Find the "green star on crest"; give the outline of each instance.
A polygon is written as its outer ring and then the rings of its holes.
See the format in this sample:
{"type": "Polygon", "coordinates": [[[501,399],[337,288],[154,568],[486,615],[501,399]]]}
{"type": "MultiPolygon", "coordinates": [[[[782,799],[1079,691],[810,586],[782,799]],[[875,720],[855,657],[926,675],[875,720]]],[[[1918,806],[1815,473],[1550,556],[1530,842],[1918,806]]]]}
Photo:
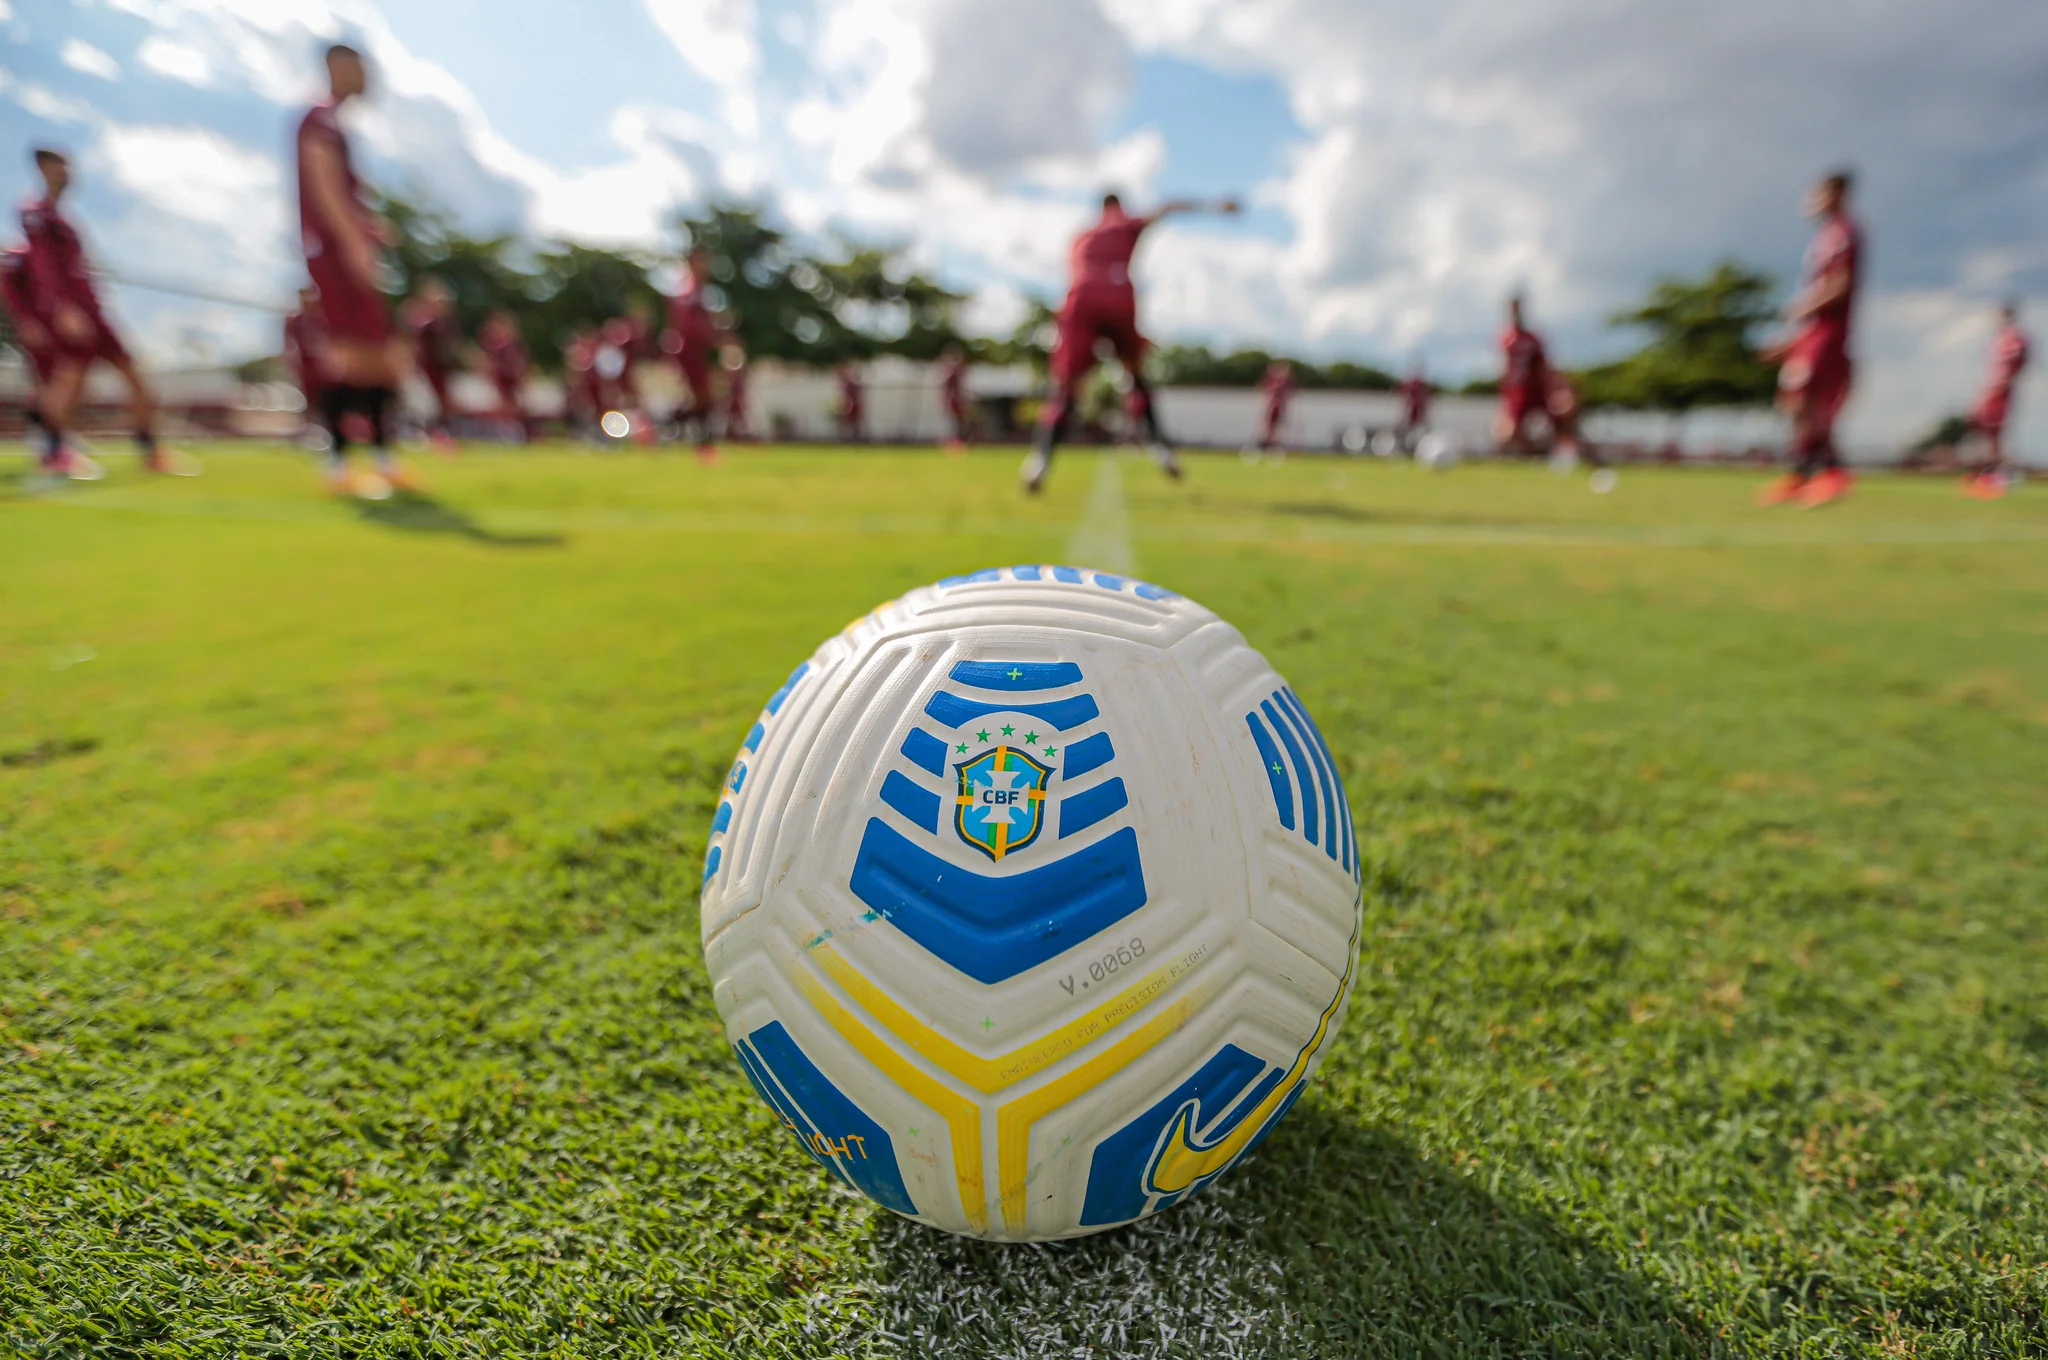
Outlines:
{"type": "Polygon", "coordinates": [[[989,733],[985,729],[976,733],[976,741],[986,743],[989,739],[989,733]]]}
{"type": "Polygon", "coordinates": [[[1043,749],[1043,754],[1049,758],[1055,756],[1057,752],[1057,748],[1048,746],[1043,749]]]}
{"type": "Polygon", "coordinates": [[[1005,724],[1001,729],[1002,734],[1007,737],[1012,735],[1015,732],[1013,726],[1005,724]]]}
{"type": "Polygon", "coordinates": [[[1025,737],[1026,744],[1036,744],[1039,735],[1034,732],[1028,732],[1025,737]]]}
{"type": "Polygon", "coordinates": [[[967,744],[963,742],[956,745],[956,753],[965,754],[969,748],[967,744]]]}

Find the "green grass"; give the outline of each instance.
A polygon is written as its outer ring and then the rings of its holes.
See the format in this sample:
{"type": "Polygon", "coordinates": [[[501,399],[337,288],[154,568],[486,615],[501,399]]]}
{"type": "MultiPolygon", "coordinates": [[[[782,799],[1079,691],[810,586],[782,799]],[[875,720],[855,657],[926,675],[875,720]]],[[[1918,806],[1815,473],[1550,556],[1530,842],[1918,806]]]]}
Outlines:
{"type": "Polygon", "coordinates": [[[1204,1198],[1132,1230],[1044,1250],[945,1239],[836,1190],[771,1124],[724,1045],[698,950],[695,887],[717,780],[765,694],[823,637],[884,598],[963,567],[1062,558],[1096,482],[1077,456],[1041,503],[1012,492],[1012,456],[742,452],[714,471],[672,457],[484,456],[429,468],[436,500],[370,509],[323,502],[298,458],[218,451],[201,481],[147,485],[123,463],[103,486],[39,498],[0,469],[0,1353],[67,1355],[1984,1355],[2048,1354],[2048,757],[2048,495],[1971,504],[1945,484],[1879,479],[1823,515],[1750,510],[1751,476],[1630,471],[1610,498],[1534,471],[1198,460],[1180,489],[1133,462],[1123,472],[1139,570],[1233,619],[1305,696],[1340,757],[1366,854],[1365,945],[1357,996],[1321,1079],[1256,1157],[1204,1198]]]}

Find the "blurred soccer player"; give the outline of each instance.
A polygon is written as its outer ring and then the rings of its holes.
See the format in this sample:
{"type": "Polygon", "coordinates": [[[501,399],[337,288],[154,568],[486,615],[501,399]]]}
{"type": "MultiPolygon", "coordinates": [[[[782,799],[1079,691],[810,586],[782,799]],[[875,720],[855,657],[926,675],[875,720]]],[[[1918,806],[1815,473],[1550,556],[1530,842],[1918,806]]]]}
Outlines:
{"type": "Polygon", "coordinates": [[[673,358],[687,395],[675,418],[685,437],[693,441],[700,461],[711,462],[718,456],[710,428],[716,405],[711,374],[723,336],[718,317],[706,299],[711,255],[701,247],[693,247],[686,253],[684,273],[677,292],[668,299],[668,326],[662,338],[662,349],[673,358]]]}
{"type": "Polygon", "coordinates": [[[368,90],[368,73],[363,57],[351,47],[335,44],[324,53],[330,94],[304,114],[295,137],[300,222],[307,269],[318,293],[329,336],[328,357],[331,380],[324,389],[321,411],[333,441],[328,457],[328,485],[337,492],[378,495],[409,483],[390,453],[388,416],[406,367],[403,341],[393,333],[389,307],[381,286],[381,248],[394,240],[390,225],[368,209],[353,167],[348,141],[337,117],[343,104],[368,90]],[[379,478],[365,481],[355,478],[347,460],[352,417],[360,420],[369,433],[379,478]]]}
{"type": "Polygon", "coordinates": [[[495,417],[522,442],[530,442],[535,435],[523,405],[523,390],[530,368],[530,359],[515,316],[508,310],[500,309],[487,316],[479,335],[479,346],[484,356],[486,369],[497,396],[495,417]]]}
{"type": "Polygon", "coordinates": [[[1546,410],[1550,389],[1550,368],[1543,340],[1525,325],[1523,298],[1514,295],[1508,302],[1508,323],[1500,338],[1503,366],[1499,392],[1500,403],[1495,432],[1496,450],[1504,455],[1532,455],[1536,448],[1527,431],[1530,417],[1546,410]]]}
{"type": "Polygon", "coordinates": [[[1427,379],[1421,366],[1417,364],[1399,386],[1402,405],[1400,421],[1396,428],[1396,437],[1403,449],[1409,448],[1413,439],[1427,427],[1431,403],[1436,389],[1427,379]]]}
{"type": "Polygon", "coordinates": [[[97,464],[61,442],[43,415],[42,404],[57,354],[55,337],[50,328],[49,318],[35,295],[25,249],[17,246],[0,250],[0,296],[12,325],[13,342],[27,360],[31,387],[25,414],[28,425],[35,431],[33,446],[37,450],[39,467],[46,473],[93,481],[101,474],[97,464]]]}
{"type": "Polygon", "coordinates": [[[859,368],[855,363],[848,362],[838,365],[837,374],[840,390],[840,402],[837,414],[840,440],[847,443],[859,443],[865,440],[864,416],[865,406],[864,380],[859,368]]]}
{"type": "Polygon", "coordinates": [[[951,426],[951,435],[945,442],[946,451],[957,456],[965,452],[972,429],[972,407],[965,388],[967,360],[963,347],[957,343],[947,344],[940,358],[938,370],[941,399],[951,426]]]}
{"type": "Polygon", "coordinates": [[[1779,380],[1780,407],[1792,421],[1794,469],[1761,492],[1758,503],[1772,505],[1795,501],[1811,509],[1843,498],[1853,486],[1834,443],[1834,428],[1852,390],[1853,376],[1850,342],[1855,298],[1860,279],[1861,229],[1848,211],[1852,176],[1844,170],[1826,176],[1808,193],[1807,212],[1821,223],[1805,257],[1805,283],[1786,313],[1795,330],[1789,341],[1765,350],[1766,360],[1781,361],[1779,380]]]}
{"type": "Polygon", "coordinates": [[[1965,478],[1964,493],[1982,499],[1994,499],[2004,495],[2008,484],[2003,434],[2010,415],[2014,388],[2030,357],[2030,337],[2019,327],[2017,302],[2007,302],[2000,310],[2000,326],[1990,351],[1990,367],[1986,385],[1971,422],[1986,443],[1985,461],[1965,478]]]}
{"type": "Polygon", "coordinates": [[[596,371],[598,342],[594,332],[580,328],[570,335],[562,348],[565,414],[573,431],[584,439],[593,438],[604,413],[603,384],[596,371]]]}
{"type": "Polygon", "coordinates": [[[721,348],[721,357],[726,379],[723,413],[723,437],[729,440],[749,440],[753,437],[748,413],[750,376],[748,360],[744,348],[736,342],[729,342],[721,348]]]}
{"type": "Polygon", "coordinates": [[[306,402],[308,427],[321,425],[319,414],[323,407],[325,390],[332,379],[328,369],[328,337],[317,290],[309,286],[299,289],[297,309],[286,317],[284,323],[284,356],[306,402]]]}
{"type": "Polygon", "coordinates": [[[156,398],[101,306],[80,236],[62,213],[61,202],[71,182],[68,158],[53,150],[38,149],[33,156],[46,188],[43,197],[26,202],[20,213],[26,241],[27,275],[34,309],[47,316],[54,349],[48,380],[42,391],[42,415],[57,446],[56,463],[65,465],[83,456],[63,449],[88,372],[94,362],[106,362],[119,373],[128,387],[133,435],[147,470],[176,475],[197,475],[197,463],[160,444],[155,434],[156,398]]]}
{"type": "Polygon", "coordinates": [[[444,280],[429,276],[403,306],[402,315],[412,343],[414,365],[431,390],[435,403],[435,412],[427,428],[429,444],[437,453],[452,454],[458,447],[451,428],[456,414],[451,393],[451,383],[460,366],[463,337],[454,310],[454,295],[444,280]]]}
{"type": "MultiPolygon", "coordinates": [[[[1169,215],[1200,210],[1202,205],[1184,200],[1166,203],[1150,215],[1127,215],[1117,194],[1104,195],[1100,219],[1075,239],[1070,252],[1070,288],[1058,317],[1058,337],[1051,360],[1052,395],[1041,414],[1035,445],[1022,468],[1023,489],[1034,493],[1042,488],[1058,441],[1068,423],[1079,387],[1096,362],[1096,344],[1107,340],[1130,378],[1129,414],[1162,469],[1175,479],[1182,475],[1178,460],[1159,428],[1149,388],[1142,374],[1142,360],[1148,345],[1137,326],[1135,289],[1130,275],[1131,260],[1144,230],[1169,215]]],[[[1213,205],[1216,212],[1234,214],[1239,208],[1235,200],[1225,199],[1213,205]]]]}
{"type": "Polygon", "coordinates": [[[1298,385],[1294,366],[1284,358],[1272,362],[1259,381],[1258,388],[1263,397],[1261,427],[1257,447],[1261,452],[1272,451],[1278,444],[1292,398],[1298,385]]]}
{"type": "Polygon", "coordinates": [[[1597,445],[1584,439],[1581,426],[1582,402],[1576,386],[1565,372],[1553,369],[1548,374],[1544,407],[1551,426],[1553,439],[1549,462],[1553,470],[1562,473],[1574,471],[1582,461],[1592,465],[1591,489],[1601,494],[1613,490],[1617,483],[1616,474],[1597,445]]]}

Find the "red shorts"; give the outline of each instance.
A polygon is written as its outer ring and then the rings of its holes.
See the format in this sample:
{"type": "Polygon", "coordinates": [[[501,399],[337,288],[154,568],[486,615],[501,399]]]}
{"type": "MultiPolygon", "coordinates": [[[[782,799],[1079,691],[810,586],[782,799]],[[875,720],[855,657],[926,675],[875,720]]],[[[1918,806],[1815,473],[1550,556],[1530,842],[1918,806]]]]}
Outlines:
{"type": "Polygon", "coordinates": [[[382,293],[357,281],[334,255],[320,255],[307,259],[307,270],[319,295],[327,330],[333,339],[360,344],[381,345],[391,337],[391,320],[388,302],[382,293]]]}
{"type": "Polygon", "coordinates": [[[1533,413],[1546,408],[1538,399],[1538,390],[1532,386],[1504,387],[1500,390],[1502,422],[1518,432],[1533,413]]]}
{"type": "Polygon", "coordinates": [[[493,373],[492,380],[502,407],[515,409],[520,406],[522,381],[518,375],[493,373]]]}
{"type": "Polygon", "coordinates": [[[1987,434],[1998,434],[2002,432],[2010,415],[2012,392],[2010,388],[1994,388],[1983,396],[1973,416],[1973,422],[1980,431],[1987,434]]]}
{"type": "Polygon", "coordinates": [[[18,336],[15,342],[27,356],[38,389],[47,385],[59,356],[58,351],[50,346],[42,346],[30,347],[21,345],[18,336]]]}
{"type": "Polygon", "coordinates": [[[70,341],[55,332],[57,356],[67,360],[89,364],[96,360],[115,364],[125,363],[129,358],[128,352],[117,334],[102,317],[88,315],[91,334],[82,341],[70,341]]]}
{"type": "Polygon", "coordinates": [[[1052,375],[1065,385],[1080,381],[1095,365],[1097,343],[1108,340],[1121,364],[1131,373],[1138,374],[1149,343],[1137,328],[1134,294],[1121,289],[1093,295],[1079,291],[1070,294],[1058,317],[1058,337],[1051,360],[1052,375]]]}
{"type": "Polygon", "coordinates": [[[689,411],[694,414],[709,415],[715,408],[712,384],[711,347],[701,342],[685,339],[672,356],[690,397],[689,411]]]}
{"type": "Polygon", "coordinates": [[[1799,336],[1779,372],[1780,396],[1793,400],[1819,420],[1823,426],[1833,426],[1853,389],[1853,364],[1847,351],[1846,336],[1833,328],[1813,328],[1799,336]]]}

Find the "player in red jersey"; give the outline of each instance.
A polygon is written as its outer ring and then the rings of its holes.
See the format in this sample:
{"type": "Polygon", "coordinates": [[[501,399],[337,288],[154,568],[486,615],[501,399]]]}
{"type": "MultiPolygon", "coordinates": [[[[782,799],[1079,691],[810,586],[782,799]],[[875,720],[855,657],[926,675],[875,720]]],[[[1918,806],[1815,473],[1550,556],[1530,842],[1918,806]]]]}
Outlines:
{"type": "Polygon", "coordinates": [[[1862,231],[1848,210],[1852,176],[1844,170],[1825,176],[1809,193],[1806,210],[1821,223],[1806,255],[1804,285],[1786,313],[1796,330],[1790,339],[1765,351],[1766,360],[1780,362],[1780,408],[1792,419],[1794,470],[1767,487],[1759,496],[1760,504],[1773,505],[1795,501],[1810,509],[1841,499],[1853,486],[1834,443],[1834,427],[1852,390],[1853,376],[1850,343],[1855,298],[1860,280],[1862,231]]]}
{"type": "Polygon", "coordinates": [[[25,203],[20,213],[26,239],[27,275],[34,309],[47,316],[54,349],[48,379],[42,394],[42,411],[60,466],[83,457],[63,445],[89,368],[95,362],[106,362],[117,370],[128,387],[134,437],[145,467],[154,472],[196,476],[197,463],[160,444],[155,434],[156,397],[102,308],[79,234],[62,213],[61,202],[71,182],[68,158],[55,150],[39,149],[33,155],[46,187],[43,197],[25,203]]]}
{"type": "Polygon", "coordinates": [[[519,442],[531,442],[534,432],[524,408],[522,392],[530,370],[530,360],[515,316],[508,310],[500,309],[487,316],[479,335],[479,347],[484,357],[486,370],[497,395],[496,418],[510,431],[516,431],[519,442]]]}
{"type": "Polygon", "coordinates": [[[404,340],[393,333],[389,304],[382,290],[382,248],[395,240],[390,226],[366,206],[338,114],[346,102],[368,91],[368,72],[363,58],[354,48],[335,44],[324,53],[330,95],[307,110],[296,129],[295,148],[302,246],[328,331],[328,366],[332,378],[323,389],[321,413],[332,439],[327,471],[330,489],[376,497],[410,482],[391,456],[388,415],[407,368],[404,340]],[[372,441],[377,477],[356,479],[347,463],[350,431],[359,420],[372,441]]]}
{"type": "Polygon", "coordinates": [[[953,431],[943,445],[948,453],[958,456],[966,452],[972,424],[972,405],[965,386],[967,360],[964,348],[955,342],[946,346],[940,358],[938,369],[940,395],[953,431]]]}
{"type": "Polygon", "coordinates": [[[710,428],[717,403],[711,375],[724,334],[717,315],[707,299],[707,291],[711,256],[702,246],[693,246],[686,254],[682,279],[677,292],[668,299],[668,323],[662,338],[662,348],[673,359],[686,392],[685,402],[674,418],[686,437],[693,439],[699,459],[708,462],[718,457],[710,428]]]}
{"type": "Polygon", "coordinates": [[[1293,365],[1284,358],[1272,362],[1259,381],[1258,388],[1263,397],[1261,425],[1257,448],[1262,453],[1276,449],[1298,381],[1293,365]]]}
{"type": "Polygon", "coordinates": [[[444,280],[434,277],[426,278],[402,309],[403,322],[412,342],[414,367],[430,388],[435,402],[435,412],[427,427],[429,444],[437,453],[452,454],[459,448],[451,430],[456,413],[450,386],[462,363],[463,336],[454,311],[454,295],[444,280]]]}
{"type": "Polygon", "coordinates": [[[2030,339],[2018,324],[2018,303],[2009,301],[2001,307],[1999,329],[1992,344],[1987,382],[1971,422],[1986,443],[1986,458],[1964,481],[1965,494],[1982,499],[1994,499],[2004,495],[2008,485],[2004,445],[2004,431],[2009,418],[2015,386],[2030,357],[2030,339]]]}
{"type": "Polygon", "coordinates": [[[595,331],[580,329],[571,333],[562,348],[565,413],[571,428],[584,438],[594,439],[604,412],[602,380],[596,372],[598,342],[595,331]]]}
{"type": "Polygon", "coordinates": [[[749,416],[749,366],[744,348],[736,342],[728,342],[721,348],[721,358],[726,380],[723,405],[723,437],[728,440],[747,440],[752,438],[749,416]]]}
{"type": "Polygon", "coordinates": [[[43,401],[57,357],[56,340],[47,315],[34,292],[26,249],[15,245],[0,251],[0,303],[4,303],[12,328],[13,344],[21,350],[28,363],[31,389],[25,412],[27,423],[35,429],[39,466],[44,472],[89,481],[101,475],[97,464],[76,451],[65,447],[43,415],[43,401]]]}
{"type": "Polygon", "coordinates": [[[1395,432],[1395,437],[1402,448],[1407,449],[1418,433],[1427,427],[1431,403],[1436,389],[1427,379],[1421,366],[1416,365],[1398,388],[1402,403],[1400,420],[1395,432]]]}
{"type": "MultiPolygon", "coordinates": [[[[1131,382],[1128,411],[1162,469],[1174,478],[1182,475],[1177,459],[1159,427],[1141,363],[1148,344],[1137,327],[1135,290],[1130,275],[1130,263],[1144,230],[1170,215],[1200,210],[1201,205],[1191,201],[1169,201],[1150,215],[1127,215],[1117,194],[1104,195],[1100,219],[1076,238],[1070,252],[1070,289],[1058,316],[1058,338],[1051,359],[1052,395],[1042,410],[1034,448],[1021,470],[1025,491],[1040,491],[1082,382],[1095,364],[1097,343],[1109,341],[1131,382]]],[[[1214,211],[1231,215],[1239,209],[1235,199],[1216,202],[1214,211]]]]}
{"type": "Polygon", "coordinates": [[[284,358],[291,368],[306,404],[308,428],[319,425],[325,389],[331,380],[328,364],[329,341],[317,290],[309,286],[299,289],[297,310],[286,317],[284,323],[284,358]]]}
{"type": "Polygon", "coordinates": [[[850,362],[839,364],[836,372],[840,390],[840,403],[837,413],[840,440],[847,443],[865,442],[864,416],[865,406],[864,379],[858,366],[850,362]]]}
{"type": "Polygon", "coordinates": [[[1528,432],[1528,422],[1533,415],[1546,412],[1551,388],[1551,374],[1545,347],[1540,337],[1525,325],[1523,298],[1514,295],[1508,302],[1508,324],[1500,338],[1503,366],[1499,388],[1500,406],[1495,429],[1496,448],[1502,455],[1528,456],[1536,451],[1528,432]]]}

